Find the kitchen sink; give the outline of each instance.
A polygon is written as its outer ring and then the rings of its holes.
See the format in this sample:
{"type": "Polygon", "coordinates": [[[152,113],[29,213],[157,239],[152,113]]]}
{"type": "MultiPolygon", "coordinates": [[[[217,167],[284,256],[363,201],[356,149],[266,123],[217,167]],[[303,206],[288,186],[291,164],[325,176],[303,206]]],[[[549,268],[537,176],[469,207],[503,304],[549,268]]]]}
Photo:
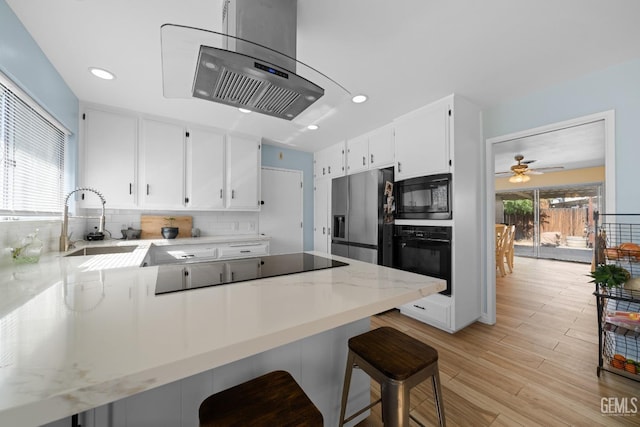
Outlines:
{"type": "Polygon", "coordinates": [[[127,253],[132,252],[138,247],[134,245],[128,245],[126,246],[115,246],[93,247],[85,247],[77,250],[64,256],[80,256],[97,255],[104,254],[127,253]]]}

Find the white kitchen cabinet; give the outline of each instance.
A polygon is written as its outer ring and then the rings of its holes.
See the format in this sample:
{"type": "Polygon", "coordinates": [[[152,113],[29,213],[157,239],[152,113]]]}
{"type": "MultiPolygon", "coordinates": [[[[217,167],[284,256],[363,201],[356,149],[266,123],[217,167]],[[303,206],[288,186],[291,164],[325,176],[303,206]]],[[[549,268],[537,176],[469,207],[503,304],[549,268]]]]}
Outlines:
{"type": "Polygon", "coordinates": [[[352,174],[367,170],[369,166],[369,138],[367,134],[356,138],[351,139],[347,141],[347,152],[346,156],[347,170],[347,174],[352,174]]]}
{"type": "Polygon", "coordinates": [[[369,134],[369,153],[368,160],[370,169],[376,169],[394,165],[394,159],[395,148],[394,143],[394,128],[392,124],[390,124],[374,131],[369,134]]]}
{"type": "Polygon", "coordinates": [[[331,208],[330,204],[331,180],[323,179],[315,180],[314,187],[314,250],[329,253],[330,251],[330,212],[331,208]]]}
{"type": "MultiPolygon", "coordinates": [[[[482,257],[478,256],[485,246],[483,234],[477,232],[483,224],[482,215],[481,196],[483,189],[483,172],[484,174],[481,116],[481,109],[462,97],[455,95],[451,95],[428,107],[427,111],[435,117],[434,111],[440,110],[440,116],[446,111],[449,122],[449,137],[448,152],[450,149],[452,164],[446,163],[446,169],[452,173],[451,189],[452,199],[452,242],[451,255],[452,259],[451,296],[431,295],[400,307],[402,313],[449,332],[455,332],[478,320],[481,315],[481,286],[483,274],[482,257]]],[[[421,148],[413,153],[415,157],[423,158],[421,148]]],[[[411,220],[396,220],[396,224],[411,224],[411,220]]],[[[442,170],[433,169],[428,173],[438,173],[442,170]]],[[[442,157],[440,167],[444,162],[442,157]]]]}
{"type": "Polygon", "coordinates": [[[344,142],[341,142],[314,153],[314,177],[317,178],[330,178],[329,179],[345,175],[345,146],[344,142]]]}
{"type": "Polygon", "coordinates": [[[236,210],[259,210],[260,204],[260,193],[259,189],[260,181],[260,142],[254,139],[232,135],[227,135],[227,142],[226,156],[227,180],[227,207],[236,210]]]}
{"type": "MultiPolygon", "coordinates": [[[[107,209],[180,210],[259,210],[261,157],[259,139],[235,135],[229,136],[214,128],[196,127],[157,118],[144,117],[138,113],[113,110],[90,105],[82,107],[84,123],[81,136],[81,186],[94,188],[105,195],[107,209]]],[[[101,208],[101,202],[96,196],[80,197],[79,206],[85,208],[101,208]]]]}
{"type": "Polygon", "coordinates": [[[448,97],[407,114],[394,121],[395,135],[395,180],[398,181],[414,177],[446,173],[450,172],[450,161],[449,132],[451,108],[450,98],[448,97]]]}
{"type": "Polygon", "coordinates": [[[185,204],[189,209],[202,210],[216,210],[225,208],[225,136],[221,133],[206,129],[190,128],[186,142],[186,191],[185,204]]]}
{"type": "MultiPolygon", "coordinates": [[[[83,136],[82,186],[94,188],[103,194],[109,208],[134,208],[136,204],[136,185],[138,122],[135,116],[120,113],[90,109],[85,109],[83,116],[84,132],[83,136]]],[[[84,208],[96,208],[102,206],[99,198],[91,194],[79,204],[84,208]]]]}
{"type": "Polygon", "coordinates": [[[371,169],[377,169],[394,165],[394,129],[392,125],[387,125],[374,131],[347,141],[347,153],[346,157],[347,169],[347,174],[352,174],[371,169]]]}
{"type": "Polygon", "coordinates": [[[326,151],[327,176],[330,178],[340,177],[345,175],[345,146],[344,142],[340,142],[329,147],[325,149],[326,151]]]}
{"type": "Polygon", "coordinates": [[[314,158],[313,162],[314,170],[314,179],[319,179],[323,178],[326,172],[326,166],[325,161],[326,157],[326,153],[323,149],[314,153],[314,158]]]}
{"type": "Polygon", "coordinates": [[[186,132],[184,127],[176,124],[146,119],[142,119],[142,134],[140,150],[141,164],[140,162],[141,175],[140,184],[142,207],[150,209],[180,209],[184,207],[184,140],[186,132]]]}

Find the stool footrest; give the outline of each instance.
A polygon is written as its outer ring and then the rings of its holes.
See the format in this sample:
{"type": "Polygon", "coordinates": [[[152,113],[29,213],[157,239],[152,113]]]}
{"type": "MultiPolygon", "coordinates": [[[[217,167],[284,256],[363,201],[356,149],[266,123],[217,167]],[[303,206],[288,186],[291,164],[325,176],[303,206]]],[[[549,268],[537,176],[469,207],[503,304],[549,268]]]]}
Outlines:
{"type": "Polygon", "coordinates": [[[374,402],[355,413],[344,420],[343,423],[347,423],[354,419],[377,404],[381,402],[381,399],[379,399],[374,402]]]}

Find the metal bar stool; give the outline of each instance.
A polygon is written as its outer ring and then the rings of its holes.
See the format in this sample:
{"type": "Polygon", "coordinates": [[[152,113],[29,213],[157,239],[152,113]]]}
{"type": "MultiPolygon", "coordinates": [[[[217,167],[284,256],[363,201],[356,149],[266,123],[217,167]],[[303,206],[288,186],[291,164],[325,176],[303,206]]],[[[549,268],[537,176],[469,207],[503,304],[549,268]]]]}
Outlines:
{"type": "Polygon", "coordinates": [[[391,327],[382,327],[348,339],[349,349],[341,405],[340,426],[342,426],[378,403],[382,402],[382,415],[384,426],[409,426],[409,417],[421,425],[415,418],[409,415],[410,390],[428,378],[432,378],[436,410],[440,426],[445,426],[445,417],[438,368],[438,354],[435,349],[391,327]],[[346,407],[353,367],[359,367],[381,385],[381,398],[345,419],[346,407]]]}
{"type": "Polygon", "coordinates": [[[323,426],[323,416],[289,373],[285,371],[274,371],[210,396],[201,403],[199,410],[200,427],[229,426],[284,426],[291,427],[304,426],[308,427],[323,426]]]}

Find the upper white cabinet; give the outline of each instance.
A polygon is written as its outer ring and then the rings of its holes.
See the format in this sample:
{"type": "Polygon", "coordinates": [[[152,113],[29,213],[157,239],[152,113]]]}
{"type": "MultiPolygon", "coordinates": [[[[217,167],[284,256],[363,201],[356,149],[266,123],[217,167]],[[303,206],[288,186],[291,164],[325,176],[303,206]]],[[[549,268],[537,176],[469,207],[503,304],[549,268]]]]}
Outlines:
{"type": "Polygon", "coordinates": [[[188,208],[195,209],[225,209],[225,138],[224,134],[206,129],[192,128],[188,132],[188,136],[186,140],[186,192],[185,203],[188,208]]]}
{"type": "Polygon", "coordinates": [[[184,127],[170,123],[144,119],[142,123],[142,134],[140,152],[140,159],[141,174],[140,185],[142,206],[146,208],[179,209],[184,207],[184,148],[186,132],[184,127]]]}
{"type": "Polygon", "coordinates": [[[227,136],[227,199],[228,200],[227,207],[232,209],[253,210],[258,210],[260,205],[259,178],[260,180],[260,142],[254,139],[231,135],[227,136]]]}
{"type": "MultiPolygon", "coordinates": [[[[82,186],[93,187],[104,194],[107,208],[166,210],[259,210],[261,153],[259,138],[229,135],[215,129],[189,125],[178,122],[147,117],[135,113],[85,106],[83,115],[84,123],[81,141],[82,165],[82,186]]],[[[101,206],[99,198],[90,196],[80,202],[82,207],[92,208],[101,206]]]]}
{"type": "Polygon", "coordinates": [[[387,125],[372,132],[347,141],[347,174],[352,174],[371,169],[378,169],[384,167],[394,165],[394,130],[392,125],[387,125]]]}
{"type": "Polygon", "coordinates": [[[414,177],[445,173],[450,172],[450,148],[449,139],[450,131],[451,97],[441,100],[421,108],[401,117],[394,121],[395,133],[395,181],[414,177]]]}
{"type": "MultiPolygon", "coordinates": [[[[123,114],[91,109],[86,109],[83,115],[84,133],[83,157],[82,168],[82,186],[94,188],[103,194],[109,208],[134,208],[136,204],[136,178],[138,123],[137,118],[123,114]]],[[[81,202],[81,206],[86,208],[101,207],[101,201],[96,197],[90,195],[81,202]]]]}
{"type": "Polygon", "coordinates": [[[369,134],[369,154],[368,159],[370,168],[379,168],[393,165],[394,163],[395,148],[394,137],[394,128],[392,124],[389,124],[374,131],[369,134]]]}
{"type": "Polygon", "coordinates": [[[345,147],[344,142],[341,142],[314,153],[314,178],[329,178],[329,179],[345,175],[345,147]]]}
{"type": "Polygon", "coordinates": [[[347,141],[347,153],[346,157],[347,163],[347,174],[353,174],[368,169],[369,145],[368,135],[364,135],[347,141]]]}

